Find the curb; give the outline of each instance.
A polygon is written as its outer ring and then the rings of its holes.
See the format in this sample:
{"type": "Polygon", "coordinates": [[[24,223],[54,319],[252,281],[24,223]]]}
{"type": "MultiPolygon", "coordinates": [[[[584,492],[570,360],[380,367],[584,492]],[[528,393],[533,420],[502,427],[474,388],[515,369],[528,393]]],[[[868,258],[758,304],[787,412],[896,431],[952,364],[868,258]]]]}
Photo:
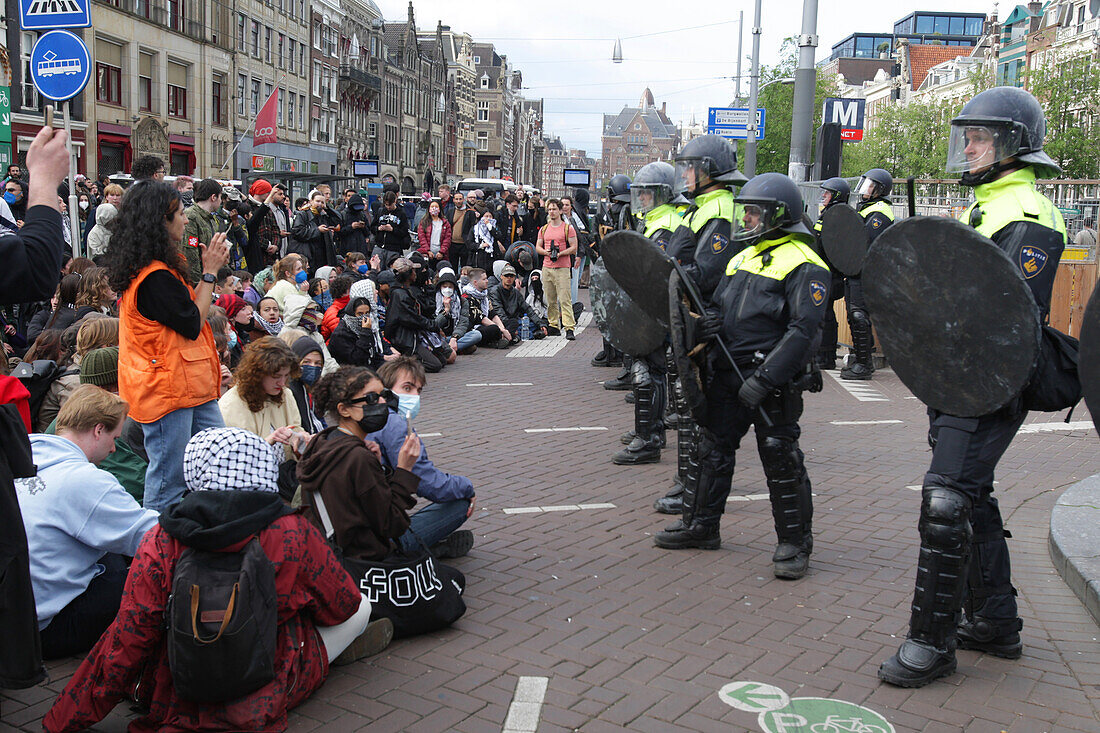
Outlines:
{"type": "Polygon", "coordinates": [[[1049,538],[1049,553],[1057,571],[1082,602],[1095,621],[1100,625],[1100,473],[1083,480],[1071,486],[1058,499],[1051,515],[1049,538]]]}

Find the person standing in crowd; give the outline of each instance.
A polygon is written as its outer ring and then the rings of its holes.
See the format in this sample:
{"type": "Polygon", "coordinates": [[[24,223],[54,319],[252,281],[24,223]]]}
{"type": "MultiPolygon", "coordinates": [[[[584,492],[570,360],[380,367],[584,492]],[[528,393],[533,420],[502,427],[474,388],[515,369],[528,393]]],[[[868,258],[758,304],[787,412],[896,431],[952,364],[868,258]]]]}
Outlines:
{"type": "Polygon", "coordinates": [[[341,252],[367,251],[370,237],[370,216],[363,198],[356,193],[352,192],[345,202],[339,236],[341,252]]]}
{"type": "MultiPolygon", "coordinates": [[[[105,203],[115,208],[115,214],[120,206],[124,190],[119,184],[109,183],[104,188],[104,198],[91,208],[84,234],[84,241],[86,246],[90,247],[89,241],[91,233],[95,230],[96,225],[100,223],[99,214],[99,210],[105,203]]],[[[106,243],[104,243],[101,252],[105,251],[106,243]]]]}
{"type": "Polygon", "coordinates": [[[427,213],[421,220],[418,227],[418,252],[426,258],[432,270],[436,268],[439,262],[448,259],[452,241],[452,226],[450,221],[443,216],[439,202],[432,201],[428,206],[427,213]]]}
{"type": "Polygon", "coordinates": [[[441,184],[437,189],[441,211],[441,215],[448,220],[452,220],[455,203],[452,194],[451,186],[447,184],[441,184]]]}
{"type": "Polygon", "coordinates": [[[453,197],[450,215],[445,212],[445,216],[451,223],[451,250],[449,258],[456,268],[467,264],[469,257],[468,243],[471,243],[473,228],[477,220],[477,215],[467,204],[465,195],[461,192],[457,192],[453,197]]]}
{"type": "Polygon", "coordinates": [[[543,257],[542,266],[543,285],[548,307],[549,334],[559,334],[564,330],[567,340],[573,340],[575,324],[572,302],[570,295],[570,258],[577,252],[578,236],[575,226],[569,221],[562,218],[563,202],[556,199],[550,199],[546,205],[548,221],[537,236],[535,247],[537,254],[543,257]]]}
{"type": "Polygon", "coordinates": [[[161,181],[165,177],[166,169],[163,160],[157,156],[153,155],[144,155],[136,159],[133,163],[131,169],[131,174],[135,182],[146,180],[161,181]]]}
{"type": "Polygon", "coordinates": [[[561,198],[561,218],[571,224],[574,228],[578,239],[577,250],[571,259],[570,286],[570,294],[571,302],[575,303],[579,302],[579,288],[582,274],[587,263],[587,254],[591,239],[588,214],[585,206],[574,206],[574,199],[567,196],[561,198]]]}
{"type": "Polygon", "coordinates": [[[294,241],[292,248],[307,259],[311,267],[332,266],[336,265],[336,255],[334,245],[334,239],[337,229],[330,223],[330,217],[325,207],[325,196],[319,191],[314,191],[309,200],[308,206],[296,213],[291,230],[294,241]]]}
{"type": "Polygon", "coordinates": [[[285,205],[286,195],[285,188],[280,184],[273,185],[264,179],[258,179],[249,187],[249,199],[253,206],[252,215],[246,225],[249,243],[245,253],[246,267],[254,275],[286,254],[291,221],[285,205]]]}
{"type": "Polygon", "coordinates": [[[174,184],[178,193],[185,206],[190,207],[194,202],[194,193],[195,183],[193,177],[186,175],[181,175],[176,177],[174,184]]]}
{"type": "Polygon", "coordinates": [[[1082,222],[1082,228],[1074,237],[1074,246],[1095,250],[1097,243],[1097,234],[1094,220],[1087,219],[1082,222]]]}
{"type": "Polygon", "coordinates": [[[488,272],[492,271],[495,259],[504,255],[505,251],[501,245],[497,228],[497,223],[491,211],[486,209],[481,214],[479,219],[474,226],[472,234],[472,262],[475,266],[488,272]]]}
{"type": "Polygon", "coordinates": [[[538,231],[546,224],[547,218],[545,209],[543,208],[542,201],[539,195],[533,194],[530,198],[527,208],[527,212],[523,222],[523,239],[534,245],[537,238],[538,231]]]}
{"type": "Polygon", "coordinates": [[[144,506],[159,511],[179,500],[184,488],[181,458],[188,439],[200,430],[224,425],[216,400],[220,392],[221,368],[210,327],[205,323],[219,269],[227,263],[228,255],[225,233],[215,234],[208,245],[200,245],[203,272],[196,290],[188,284],[189,269],[178,247],[188,220],[179,197],[171,185],[153,180],[137,182],[128,190],[112,236],[112,244],[106,256],[111,287],[120,294],[120,396],[131,405],[131,417],[142,425],[149,457],[144,506]]]}
{"type": "Polygon", "coordinates": [[[523,220],[518,213],[519,200],[515,195],[509,194],[504,200],[504,206],[497,219],[497,228],[498,236],[505,251],[515,243],[523,238],[523,220]]]}
{"type": "Polygon", "coordinates": [[[374,243],[388,253],[390,259],[402,256],[411,245],[411,235],[409,229],[409,221],[402,207],[398,206],[396,191],[386,191],[383,195],[381,205],[374,211],[371,230],[374,243]]]}
{"type": "Polygon", "coordinates": [[[89,256],[93,258],[99,257],[105,254],[110,243],[111,233],[110,225],[117,216],[118,210],[114,204],[104,202],[95,209],[95,223],[88,235],[86,251],[89,256]]]}
{"type": "Polygon", "coordinates": [[[184,237],[181,243],[181,248],[187,259],[190,273],[190,283],[193,287],[199,282],[202,266],[200,245],[208,245],[216,232],[224,230],[214,213],[221,205],[222,187],[215,179],[202,179],[194,188],[194,203],[185,210],[187,221],[184,231],[184,237]]]}

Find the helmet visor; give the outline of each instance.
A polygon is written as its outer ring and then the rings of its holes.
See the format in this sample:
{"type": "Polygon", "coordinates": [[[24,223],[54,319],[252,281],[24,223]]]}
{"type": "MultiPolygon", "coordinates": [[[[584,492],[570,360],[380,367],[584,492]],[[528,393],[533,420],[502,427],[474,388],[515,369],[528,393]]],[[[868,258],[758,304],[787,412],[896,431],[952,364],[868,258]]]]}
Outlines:
{"type": "Polygon", "coordinates": [[[709,166],[706,160],[701,158],[689,158],[687,159],[678,159],[675,164],[675,176],[680,183],[681,189],[686,195],[693,196],[710,182],[709,173],[709,166]]]}
{"type": "Polygon", "coordinates": [[[760,240],[764,235],[779,228],[785,207],[776,201],[737,201],[735,208],[735,216],[732,227],[731,240],[744,243],[753,243],[760,240]]]}
{"type": "Polygon", "coordinates": [[[882,185],[871,178],[864,176],[859,179],[856,188],[856,194],[861,197],[874,198],[882,185]]]}
{"type": "Polygon", "coordinates": [[[993,165],[1016,155],[1020,152],[1023,130],[1022,126],[1004,123],[984,123],[976,122],[952,124],[949,138],[946,168],[947,172],[959,172],[976,174],[986,170],[993,165]]]}
{"type": "Polygon", "coordinates": [[[630,201],[632,212],[643,214],[671,201],[672,193],[668,185],[661,184],[633,184],[630,190],[630,201]]]}

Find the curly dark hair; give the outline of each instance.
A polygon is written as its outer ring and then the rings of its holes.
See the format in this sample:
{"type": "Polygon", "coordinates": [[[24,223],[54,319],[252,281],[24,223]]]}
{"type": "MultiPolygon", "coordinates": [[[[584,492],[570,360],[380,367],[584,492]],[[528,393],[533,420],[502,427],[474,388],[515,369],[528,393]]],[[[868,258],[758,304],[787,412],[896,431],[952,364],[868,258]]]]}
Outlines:
{"type": "Polygon", "coordinates": [[[339,422],[337,407],[340,403],[347,403],[371,381],[379,378],[375,372],[367,368],[359,366],[345,365],[325,376],[314,386],[311,394],[319,411],[330,419],[330,424],[335,424],[339,422]]]}
{"type": "Polygon", "coordinates": [[[172,184],[147,179],[136,182],[126,191],[117,216],[108,226],[111,232],[111,241],[105,256],[105,265],[110,272],[110,285],[115,292],[121,294],[130,286],[137,273],[154,261],[161,261],[187,281],[190,275],[186,260],[179,250],[178,243],[170,240],[166,225],[168,220],[182,204],[178,193],[172,184]]]}
{"type": "Polygon", "coordinates": [[[110,292],[108,287],[109,273],[105,268],[93,267],[84,272],[80,285],[80,289],[75,302],[76,307],[90,306],[97,309],[101,307],[109,300],[110,292]]]}
{"type": "Polygon", "coordinates": [[[151,180],[153,175],[166,168],[163,160],[157,156],[153,155],[145,155],[136,159],[131,166],[131,174],[136,181],[151,180]]]}
{"type": "Polygon", "coordinates": [[[298,378],[301,374],[298,356],[285,343],[274,337],[267,336],[251,343],[246,347],[235,374],[238,393],[252,412],[259,412],[268,401],[282,404],[283,395],[271,396],[264,391],[262,383],[263,378],[273,376],[283,369],[289,369],[290,378],[298,378]]]}

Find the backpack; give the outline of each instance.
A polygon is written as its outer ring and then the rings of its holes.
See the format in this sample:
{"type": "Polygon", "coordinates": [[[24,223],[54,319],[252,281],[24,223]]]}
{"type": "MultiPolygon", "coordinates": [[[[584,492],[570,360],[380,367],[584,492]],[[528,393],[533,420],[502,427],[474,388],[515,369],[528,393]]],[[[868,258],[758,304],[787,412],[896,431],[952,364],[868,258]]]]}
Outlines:
{"type": "Polygon", "coordinates": [[[11,376],[19,379],[30,394],[29,405],[32,425],[37,425],[39,412],[53,382],[67,372],[59,367],[54,361],[42,359],[31,362],[22,362],[11,372],[11,376]]]}
{"type": "Polygon", "coordinates": [[[242,697],[273,681],[277,631],[277,602],[274,567],[255,536],[239,552],[211,552],[188,547],[180,556],[175,567],[167,609],[167,643],[168,659],[174,687],[180,698],[200,703],[221,703],[242,697]]]}
{"type": "Polygon", "coordinates": [[[1052,412],[1074,407],[1083,395],[1078,372],[1079,343],[1077,339],[1044,324],[1037,366],[1028,384],[1022,392],[1023,404],[1029,410],[1047,412],[1052,412]]]}

